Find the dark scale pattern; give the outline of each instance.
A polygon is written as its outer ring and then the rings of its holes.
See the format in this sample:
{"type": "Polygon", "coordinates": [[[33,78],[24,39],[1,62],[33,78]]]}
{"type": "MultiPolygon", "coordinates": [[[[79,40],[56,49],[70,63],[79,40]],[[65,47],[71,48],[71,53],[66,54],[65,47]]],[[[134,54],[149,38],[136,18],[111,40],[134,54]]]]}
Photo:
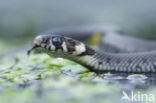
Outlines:
{"type": "Polygon", "coordinates": [[[43,38],[42,43],[48,44],[49,43],[49,39],[45,38],[43,38]]]}
{"type": "Polygon", "coordinates": [[[99,61],[98,64],[100,65],[104,62],[101,61],[99,61]]]}
{"type": "Polygon", "coordinates": [[[51,47],[49,45],[48,50],[51,51],[51,47]]]}
{"type": "Polygon", "coordinates": [[[106,59],[106,63],[110,63],[111,59],[112,58],[107,57],[106,59]]]}
{"type": "Polygon", "coordinates": [[[156,69],[156,65],[153,65],[153,68],[156,69]]]}
{"type": "Polygon", "coordinates": [[[133,60],[129,59],[128,59],[127,63],[129,63],[129,64],[133,62],[133,60]]]}
{"type": "Polygon", "coordinates": [[[63,50],[63,48],[61,47],[56,47],[55,51],[61,50],[62,52],[63,50]]]}
{"type": "Polygon", "coordinates": [[[92,49],[87,46],[85,47],[86,49],[86,51],[81,53],[82,54],[77,55],[80,56],[84,56],[88,55],[93,56],[95,54],[95,50],[92,49]]]}
{"type": "Polygon", "coordinates": [[[100,66],[93,68],[96,70],[102,71],[119,72],[132,72],[136,73],[149,72],[156,72],[156,63],[154,64],[151,63],[155,61],[156,56],[156,52],[143,53],[129,54],[115,54],[100,52],[96,52],[94,56],[92,57],[95,58],[96,58],[95,61],[94,65],[98,64],[100,66]]]}
{"type": "Polygon", "coordinates": [[[120,58],[116,60],[117,65],[118,64],[121,63],[121,59],[120,58]]]}
{"type": "Polygon", "coordinates": [[[138,65],[134,68],[136,68],[136,71],[141,72],[142,71],[142,67],[139,65],[138,65]]]}
{"type": "Polygon", "coordinates": [[[72,39],[68,39],[66,43],[67,43],[67,46],[68,52],[72,52],[76,50],[75,49],[76,44],[72,39]]]}
{"type": "Polygon", "coordinates": [[[147,59],[146,58],[142,58],[142,62],[145,63],[147,62],[147,59]]]}

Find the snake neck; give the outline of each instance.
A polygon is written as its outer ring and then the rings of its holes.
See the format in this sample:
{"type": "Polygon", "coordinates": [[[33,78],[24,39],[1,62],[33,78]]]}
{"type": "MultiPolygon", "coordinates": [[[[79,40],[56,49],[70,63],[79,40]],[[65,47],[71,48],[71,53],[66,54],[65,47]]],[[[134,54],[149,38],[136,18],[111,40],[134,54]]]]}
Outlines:
{"type": "Polygon", "coordinates": [[[154,52],[142,53],[124,54],[117,54],[104,52],[96,51],[91,48],[87,46],[85,51],[78,55],[71,55],[67,54],[62,56],[63,57],[74,61],[85,66],[89,69],[93,71],[100,72],[124,72],[135,73],[139,73],[156,72],[156,53],[154,52]]]}

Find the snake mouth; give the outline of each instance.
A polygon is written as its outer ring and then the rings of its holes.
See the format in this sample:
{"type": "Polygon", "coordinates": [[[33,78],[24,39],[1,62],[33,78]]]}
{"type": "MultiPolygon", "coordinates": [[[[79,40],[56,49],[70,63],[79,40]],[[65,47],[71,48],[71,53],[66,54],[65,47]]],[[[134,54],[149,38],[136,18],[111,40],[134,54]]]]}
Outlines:
{"type": "Polygon", "coordinates": [[[42,35],[38,35],[40,36],[35,37],[32,48],[26,52],[28,53],[26,54],[30,55],[31,52],[35,50],[37,50],[37,48],[46,48],[47,44],[47,38],[43,38],[45,37],[42,35]]]}

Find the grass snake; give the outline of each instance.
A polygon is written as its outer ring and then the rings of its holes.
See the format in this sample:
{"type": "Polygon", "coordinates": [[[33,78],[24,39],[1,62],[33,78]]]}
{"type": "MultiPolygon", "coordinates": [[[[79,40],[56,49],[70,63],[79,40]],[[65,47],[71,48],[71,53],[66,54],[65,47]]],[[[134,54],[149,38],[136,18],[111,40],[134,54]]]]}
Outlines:
{"type": "MultiPolygon", "coordinates": [[[[34,42],[34,46],[28,52],[29,54],[32,50],[36,50],[47,54],[53,57],[61,57],[74,61],[83,65],[87,67],[92,71],[99,72],[117,72],[138,73],[155,73],[156,71],[156,51],[154,51],[156,46],[154,41],[142,40],[129,37],[126,37],[122,36],[124,41],[124,37],[127,40],[127,45],[124,49],[124,46],[122,49],[126,51],[120,51],[125,53],[110,53],[115,51],[113,51],[107,52],[109,51],[101,51],[95,50],[84,43],[78,40],[68,37],[71,34],[73,35],[74,32],[68,32],[64,33],[69,35],[63,36],[59,35],[62,33],[52,32],[54,33],[46,33],[42,35],[35,37],[34,42]],[[133,44],[134,42],[130,40],[133,40],[139,44],[135,45],[134,45],[133,49],[127,49],[130,44],[128,44],[129,43],[133,44]],[[135,53],[126,53],[127,52],[137,52],[135,53]],[[141,46],[142,45],[146,46],[143,48],[141,46]],[[142,49],[136,49],[138,48],[142,48],[142,49]]],[[[120,50],[121,48],[117,47],[114,46],[114,45],[109,44],[113,47],[110,49],[115,50],[117,49],[120,50]],[[116,48],[114,49],[113,46],[116,48]]],[[[85,32],[89,34],[86,35],[90,35],[94,30],[89,33],[87,32],[89,31],[85,32]]],[[[105,40],[103,40],[105,37],[104,38],[103,36],[102,41],[104,44],[105,40]]],[[[80,33],[84,34],[86,33],[81,32],[80,33]]],[[[121,34],[119,37],[122,38],[121,34]]],[[[121,43],[123,42],[122,41],[118,41],[121,43]]],[[[109,35],[112,31],[108,34],[109,35]]],[[[126,44],[126,43],[124,43],[122,44],[126,44]]]]}

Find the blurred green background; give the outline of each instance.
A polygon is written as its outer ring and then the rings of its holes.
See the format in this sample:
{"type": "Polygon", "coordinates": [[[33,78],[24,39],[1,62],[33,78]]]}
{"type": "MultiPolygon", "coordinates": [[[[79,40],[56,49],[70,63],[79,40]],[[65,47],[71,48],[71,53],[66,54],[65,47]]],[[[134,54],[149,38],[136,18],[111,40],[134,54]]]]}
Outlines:
{"type": "Polygon", "coordinates": [[[155,27],[156,27],[156,1],[154,0],[135,0],[127,1],[121,0],[115,1],[109,0],[99,0],[95,1],[85,0],[70,0],[66,1],[60,0],[45,0],[47,1],[39,0],[40,1],[32,0],[25,0],[27,1],[19,0],[0,0],[0,41],[6,42],[10,44],[19,44],[24,43],[28,41],[33,37],[41,32],[54,28],[58,28],[68,26],[94,25],[114,25],[120,28],[126,34],[130,35],[144,38],[149,39],[156,39],[156,34],[155,36],[156,31],[155,27]],[[12,42],[10,43],[8,41],[8,40],[12,42]]]}
{"type": "Polygon", "coordinates": [[[47,0],[45,1],[41,0],[35,1],[37,0],[10,0],[12,1],[6,0],[0,0],[0,46],[1,52],[5,50],[2,47],[2,45],[5,44],[13,45],[31,43],[33,37],[41,32],[54,28],[57,28],[69,26],[94,25],[114,25],[120,28],[125,34],[148,39],[156,39],[156,13],[156,0],[134,0],[128,1],[120,0],[116,1],[110,0],[99,0],[95,1],[85,0],[70,0],[66,1],[60,0],[47,0]]]}
{"type": "MultiPolygon", "coordinates": [[[[129,84],[125,83],[121,84],[115,80],[113,83],[108,80],[105,80],[95,76],[95,74],[91,72],[85,73],[79,73],[87,69],[77,64],[74,64],[70,62],[65,60],[60,60],[58,63],[58,59],[48,57],[44,55],[38,55],[33,57],[28,58],[26,55],[26,51],[31,47],[32,41],[35,35],[50,29],[71,26],[100,25],[112,25],[120,28],[124,33],[124,34],[146,39],[156,39],[156,0],[88,0],[0,0],[0,103],[10,103],[11,100],[14,103],[49,103],[53,102],[66,103],[77,103],[81,102],[90,103],[101,103],[105,102],[108,103],[121,102],[126,103],[120,100],[123,90],[132,90],[136,91],[139,90],[135,88],[138,84],[145,85],[146,83],[136,81],[129,84]]],[[[156,91],[155,86],[148,89],[143,89],[143,92],[148,93],[153,93],[156,97],[156,91]]]]}
{"type": "Polygon", "coordinates": [[[90,25],[97,24],[112,24],[121,27],[121,28],[126,34],[135,35],[139,35],[142,37],[147,37],[153,39],[151,35],[156,33],[155,26],[156,28],[156,19],[155,21],[156,15],[156,1],[154,0],[133,0],[127,1],[121,0],[115,1],[109,0],[99,0],[95,1],[85,0],[70,0],[66,1],[60,0],[47,0],[45,1],[41,0],[35,1],[37,0],[25,0],[27,1],[19,0],[0,0],[0,37],[9,38],[7,37],[16,38],[16,37],[20,38],[33,36],[41,32],[51,28],[65,26],[70,26],[81,25],[92,24],[90,25]]]}

